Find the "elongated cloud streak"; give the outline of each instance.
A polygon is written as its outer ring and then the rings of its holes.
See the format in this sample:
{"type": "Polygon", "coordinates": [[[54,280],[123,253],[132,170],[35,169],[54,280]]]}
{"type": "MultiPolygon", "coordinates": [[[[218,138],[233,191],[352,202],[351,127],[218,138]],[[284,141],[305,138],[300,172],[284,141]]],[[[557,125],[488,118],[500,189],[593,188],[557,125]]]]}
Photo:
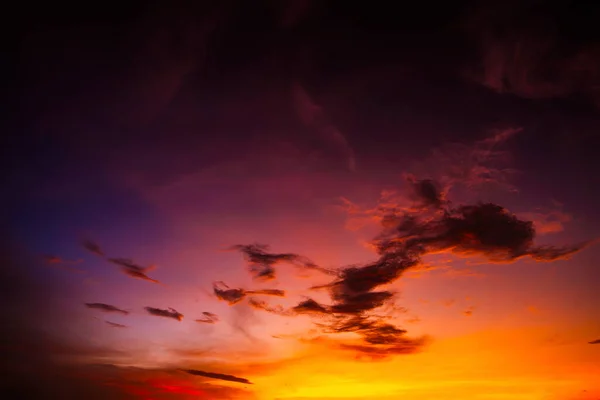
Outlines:
{"type": "Polygon", "coordinates": [[[252,244],[248,245],[236,245],[230,248],[233,250],[238,250],[243,253],[245,258],[248,263],[250,272],[254,279],[261,280],[270,280],[276,277],[275,265],[281,263],[287,262],[298,267],[310,269],[324,270],[307,258],[293,253],[268,253],[269,246],[262,244],[252,244]]]}
{"type": "Polygon", "coordinates": [[[104,257],[104,252],[98,244],[91,240],[87,239],[82,242],[82,246],[91,253],[101,257],[104,257]]]}
{"type": "Polygon", "coordinates": [[[247,384],[253,384],[249,380],[231,375],[216,373],[197,370],[189,369],[184,369],[182,371],[192,375],[202,376],[204,377],[223,380],[227,381],[236,382],[247,384]]]}
{"type": "Polygon", "coordinates": [[[591,344],[600,344],[600,339],[596,339],[598,340],[594,340],[587,343],[591,344]]]}
{"type": "Polygon", "coordinates": [[[304,88],[298,84],[294,84],[292,88],[292,98],[294,108],[299,118],[305,125],[314,130],[326,141],[337,148],[340,153],[346,158],[348,170],[352,171],[356,171],[356,160],[354,152],[347,139],[338,128],[327,119],[323,108],[315,103],[304,88]]]}
{"type": "Polygon", "coordinates": [[[213,285],[213,290],[215,294],[218,298],[227,302],[231,305],[235,304],[241,301],[248,295],[265,295],[282,297],[285,296],[285,291],[277,289],[248,290],[246,290],[239,288],[230,288],[223,282],[215,282],[213,285]]]}
{"type": "Polygon", "coordinates": [[[184,315],[180,313],[176,310],[172,308],[164,309],[155,308],[151,307],[145,307],[145,310],[150,314],[156,316],[174,319],[180,321],[183,319],[184,315]]]}
{"type": "Polygon", "coordinates": [[[127,311],[119,308],[115,306],[103,303],[85,303],[86,307],[93,309],[97,309],[101,311],[106,312],[120,313],[124,315],[128,315],[130,313],[127,311]]]}
{"type": "Polygon", "coordinates": [[[121,267],[123,272],[131,277],[139,279],[148,281],[154,283],[159,283],[159,281],[151,278],[145,273],[152,270],[156,267],[153,266],[145,267],[135,264],[132,260],[128,259],[120,258],[109,258],[108,261],[121,267]]]}
{"type": "Polygon", "coordinates": [[[122,324],[117,323],[109,321],[105,321],[106,324],[112,327],[117,328],[127,328],[127,326],[122,324]]]}

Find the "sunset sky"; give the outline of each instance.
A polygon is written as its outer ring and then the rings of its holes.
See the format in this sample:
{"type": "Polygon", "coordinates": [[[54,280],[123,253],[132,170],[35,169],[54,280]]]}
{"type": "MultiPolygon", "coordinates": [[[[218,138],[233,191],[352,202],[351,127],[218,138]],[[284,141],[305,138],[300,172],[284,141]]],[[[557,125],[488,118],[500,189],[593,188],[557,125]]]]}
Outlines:
{"type": "Polygon", "coordinates": [[[0,297],[0,397],[44,399],[437,400],[600,400],[600,161],[600,6],[576,1],[458,1],[440,5],[297,0],[222,1],[128,2],[121,4],[48,5],[14,10],[15,27],[8,38],[12,73],[6,89],[11,111],[0,143],[3,177],[0,297]]]}

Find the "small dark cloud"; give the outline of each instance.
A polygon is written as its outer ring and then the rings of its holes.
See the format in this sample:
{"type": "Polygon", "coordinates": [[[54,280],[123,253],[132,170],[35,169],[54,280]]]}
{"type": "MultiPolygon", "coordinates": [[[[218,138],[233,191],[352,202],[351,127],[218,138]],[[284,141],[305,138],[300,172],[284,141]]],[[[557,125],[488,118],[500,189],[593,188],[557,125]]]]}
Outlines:
{"type": "Polygon", "coordinates": [[[109,321],[105,321],[105,323],[112,327],[117,328],[127,328],[127,326],[122,324],[116,323],[109,321]]]}
{"type": "Polygon", "coordinates": [[[176,310],[172,308],[164,309],[155,308],[151,307],[145,307],[145,310],[150,314],[156,316],[170,318],[180,321],[183,319],[184,315],[180,313],[176,310]]]}
{"type": "Polygon", "coordinates": [[[300,314],[326,314],[330,311],[324,306],[318,303],[312,299],[306,299],[298,304],[294,307],[292,309],[295,313],[300,314]]]}
{"type": "Polygon", "coordinates": [[[270,280],[276,277],[275,265],[284,262],[292,264],[296,266],[311,269],[321,269],[307,258],[291,253],[268,253],[269,246],[260,244],[251,244],[249,245],[235,245],[230,249],[242,252],[249,266],[249,270],[254,279],[261,280],[270,280]]]}
{"type": "Polygon", "coordinates": [[[276,289],[262,289],[260,290],[248,290],[247,289],[246,294],[263,295],[275,296],[279,297],[283,297],[285,296],[285,292],[284,290],[276,289]]]}
{"type": "Polygon", "coordinates": [[[159,281],[151,278],[145,274],[146,272],[151,271],[155,266],[143,267],[133,262],[132,260],[123,258],[109,258],[108,261],[121,267],[123,272],[128,275],[134,278],[145,280],[154,283],[159,283],[159,281]]]}
{"type": "Polygon", "coordinates": [[[194,321],[201,323],[206,323],[213,324],[219,321],[219,317],[215,314],[210,312],[203,312],[203,317],[194,321]]]}
{"type": "Polygon", "coordinates": [[[182,369],[182,371],[192,375],[201,376],[209,378],[218,379],[227,381],[236,382],[247,384],[253,384],[249,380],[231,375],[216,373],[197,370],[191,369],[182,369]]]}
{"type": "Polygon", "coordinates": [[[463,315],[468,317],[472,316],[474,311],[474,307],[470,307],[461,313],[463,314],[463,315]]]}
{"type": "Polygon", "coordinates": [[[103,303],[85,303],[86,307],[94,309],[97,309],[104,312],[109,312],[120,313],[126,315],[130,314],[129,313],[128,311],[121,309],[115,306],[103,303]]]}
{"type": "Polygon", "coordinates": [[[253,308],[271,313],[286,316],[290,315],[290,311],[286,310],[280,305],[274,306],[269,305],[267,302],[258,299],[250,298],[248,304],[253,308]]]}
{"type": "Polygon", "coordinates": [[[82,246],[91,253],[101,257],[105,257],[105,254],[99,245],[95,242],[91,240],[87,239],[82,242],[82,246]]]}
{"type": "Polygon", "coordinates": [[[591,344],[600,344],[600,339],[596,339],[598,340],[594,340],[587,343],[591,344]]]}
{"type": "Polygon", "coordinates": [[[407,180],[412,187],[414,199],[423,206],[427,207],[439,208],[445,203],[444,194],[439,187],[438,183],[430,179],[426,179],[420,180],[412,175],[408,175],[407,180]]]}
{"type": "Polygon", "coordinates": [[[213,285],[213,290],[215,294],[218,298],[227,302],[231,305],[235,304],[241,301],[248,295],[266,295],[282,297],[285,296],[285,291],[277,289],[246,290],[241,288],[231,288],[223,282],[215,282],[213,285]]]}

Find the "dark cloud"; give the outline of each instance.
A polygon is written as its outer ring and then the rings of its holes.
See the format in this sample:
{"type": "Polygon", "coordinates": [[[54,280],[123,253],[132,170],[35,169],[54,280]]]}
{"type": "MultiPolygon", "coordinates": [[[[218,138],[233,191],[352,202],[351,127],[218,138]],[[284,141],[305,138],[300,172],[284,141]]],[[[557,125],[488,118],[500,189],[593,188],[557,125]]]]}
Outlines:
{"type": "MultiPolygon", "coordinates": [[[[335,280],[329,284],[318,286],[312,289],[327,289],[332,303],[326,305],[318,303],[312,299],[306,299],[290,309],[270,305],[263,301],[251,299],[250,304],[253,308],[284,316],[307,314],[322,317],[316,325],[325,333],[356,333],[363,343],[349,345],[347,348],[371,354],[409,353],[417,350],[425,342],[424,338],[408,338],[405,330],[387,322],[387,317],[375,311],[396,309],[392,302],[395,295],[391,291],[375,289],[396,281],[405,271],[421,266],[423,256],[431,253],[448,252],[465,257],[479,256],[496,263],[509,263],[524,257],[530,257],[537,261],[551,261],[565,258],[581,250],[586,244],[559,246],[535,246],[535,230],[532,222],[522,220],[499,205],[488,203],[454,206],[446,200],[438,184],[432,180],[420,180],[409,175],[408,179],[413,191],[413,206],[409,207],[387,203],[381,220],[382,232],[371,242],[380,257],[376,261],[360,266],[355,265],[339,269],[335,280]]],[[[249,262],[261,265],[265,271],[273,272],[272,265],[280,261],[292,262],[302,258],[294,254],[269,254],[265,252],[266,246],[254,247],[237,247],[245,253],[249,262]]],[[[238,302],[248,293],[240,289],[230,289],[219,292],[215,286],[215,294],[233,304],[238,302]]],[[[513,134],[504,132],[488,140],[490,146],[513,134]]],[[[472,316],[472,307],[462,313],[467,316],[472,316]]]]}
{"type": "Polygon", "coordinates": [[[277,289],[248,290],[238,288],[230,288],[223,282],[215,282],[213,285],[213,290],[216,296],[220,299],[226,301],[231,305],[235,304],[241,301],[248,295],[266,295],[282,297],[285,296],[285,291],[277,289]]]}
{"type": "Polygon", "coordinates": [[[127,311],[119,308],[115,306],[103,303],[85,303],[85,306],[89,308],[96,309],[105,312],[121,313],[122,314],[127,315],[130,313],[127,311]]]}
{"type": "Polygon", "coordinates": [[[159,281],[151,278],[146,275],[146,272],[151,271],[155,267],[153,266],[145,267],[135,264],[132,260],[128,259],[120,258],[109,258],[108,261],[121,267],[123,272],[128,275],[134,278],[145,280],[154,283],[159,283],[159,281]]]}
{"type": "Polygon", "coordinates": [[[184,315],[180,313],[176,310],[172,308],[164,309],[155,308],[151,307],[145,307],[145,310],[150,314],[156,316],[170,318],[180,321],[183,319],[184,315]]]}
{"type": "Polygon", "coordinates": [[[410,174],[407,179],[413,190],[415,200],[423,205],[423,206],[428,207],[440,208],[444,203],[444,194],[438,186],[436,182],[430,179],[426,179],[420,180],[410,174]]]}
{"type": "Polygon", "coordinates": [[[286,262],[299,267],[321,270],[318,266],[308,259],[293,253],[268,253],[269,246],[261,244],[251,244],[249,245],[235,245],[230,249],[238,250],[243,253],[245,258],[249,265],[249,270],[253,277],[258,280],[269,280],[275,278],[276,274],[274,266],[280,263],[286,262]]]}
{"type": "Polygon", "coordinates": [[[182,371],[192,375],[201,376],[209,378],[224,380],[233,382],[237,382],[247,384],[253,384],[249,380],[231,375],[216,373],[197,370],[191,369],[183,369],[182,371]]]}
{"type": "Polygon", "coordinates": [[[197,319],[194,321],[201,323],[206,323],[213,324],[219,321],[219,317],[215,314],[210,312],[203,312],[203,318],[197,319]]]}
{"type": "Polygon", "coordinates": [[[591,344],[600,344],[600,339],[596,340],[594,340],[587,343],[591,344]]]}
{"type": "Polygon", "coordinates": [[[116,323],[109,321],[105,321],[105,323],[112,327],[117,328],[127,328],[127,326],[122,324],[116,323]]]}
{"type": "Polygon", "coordinates": [[[307,299],[294,306],[292,309],[295,313],[300,314],[325,314],[329,313],[329,309],[312,299],[307,299]]]}
{"type": "Polygon", "coordinates": [[[91,240],[87,239],[82,242],[82,246],[91,253],[101,257],[105,257],[105,254],[99,245],[95,242],[91,240]]]}

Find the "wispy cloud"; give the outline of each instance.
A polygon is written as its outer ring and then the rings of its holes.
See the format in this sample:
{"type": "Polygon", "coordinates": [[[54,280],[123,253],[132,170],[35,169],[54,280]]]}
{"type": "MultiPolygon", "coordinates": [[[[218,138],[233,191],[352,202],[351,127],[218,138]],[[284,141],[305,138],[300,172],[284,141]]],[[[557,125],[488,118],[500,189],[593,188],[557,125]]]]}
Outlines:
{"type": "Polygon", "coordinates": [[[254,279],[261,280],[270,280],[276,277],[275,265],[286,262],[299,267],[310,269],[323,270],[310,260],[306,258],[293,253],[272,253],[268,252],[270,246],[262,244],[251,244],[249,245],[236,245],[231,247],[232,250],[238,250],[243,253],[245,258],[248,263],[250,272],[254,279]]]}
{"type": "Polygon", "coordinates": [[[105,323],[112,327],[117,328],[127,328],[127,326],[122,324],[117,323],[109,321],[105,321],[105,323]]]}
{"type": "Polygon", "coordinates": [[[213,324],[219,321],[219,317],[215,314],[210,312],[203,312],[203,317],[194,321],[201,323],[206,323],[213,324]]]}
{"type": "Polygon", "coordinates": [[[74,260],[66,260],[58,256],[52,255],[44,255],[43,258],[46,264],[54,267],[72,272],[79,273],[84,272],[84,270],[74,266],[82,262],[82,259],[74,260]]]}
{"type": "Polygon", "coordinates": [[[210,372],[191,369],[182,369],[182,371],[192,375],[201,376],[209,378],[218,379],[227,381],[236,382],[247,384],[251,384],[253,383],[244,378],[238,377],[231,375],[210,372]]]}
{"type": "Polygon", "coordinates": [[[328,142],[332,145],[345,157],[347,164],[347,168],[351,171],[356,171],[356,159],[354,151],[344,134],[331,122],[327,118],[325,113],[322,107],[313,101],[303,86],[297,83],[292,86],[292,100],[295,111],[301,121],[308,127],[314,130],[324,141],[328,142]]]}
{"type": "Polygon", "coordinates": [[[105,254],[101,247],[95,242],[89,239],[87,239],[82,242],[82,246],[89,252],[98,256],[103,257],[105,256],[105,254]]]}
{"type": "Polygon", "coordinates": [[[145,310],[150,314],[156,316],[169,318],[174,319],[180,321],[183,319],[184,315],[180,313],[176,310],[172,308],[164,309],[155,308],[151,307],[145,307],[145,310]]]}
{"type": "Polygon", "coordinates": [[[103,303],[85,303],[86,307],[93,309],[97,309],[101,311],[106,312],[120,313],[126,315],[130,314],[129,313],[128,311],[121,309],[115,306],[103,303]]]}
{"type": "Polygon", "coordinates": [[[82,261],[81,259],[73,260],[67,260],[55,255],[44,255],[43,257],[46,263],[51,264],[57,264],[72,265],[81,263],[82,261]]]}
{"type": "Polygon", "coordinates": [[[108,261],[121,267],[123,272],[131,277],[139,279],[148,281],[154,283],[159,283],[159,281],[151,278],[145,274],[147,272],[153,270],[156,266],[143,267],[133,262],[132,260],[123,258],[109,258],[108,261]]]}
{"type": "Polygon", "coordinates": [[[600,344],[600,339],[596,340],[594,340],[587,343],[591,344],[600,344]]]}
{"type": "Polygon", "coordinates": [[[267,289],[251,290],[247,290],[240,288],[231,288],[223,282],[215,282],[213,285],[213,290],[215,294],[218,298],[227,302],[231,305],[235,304],[243,300],[246,296],[251,295],[265,295],[283,297],[285,296],[285,291],[277,289],[267,289]]]}

